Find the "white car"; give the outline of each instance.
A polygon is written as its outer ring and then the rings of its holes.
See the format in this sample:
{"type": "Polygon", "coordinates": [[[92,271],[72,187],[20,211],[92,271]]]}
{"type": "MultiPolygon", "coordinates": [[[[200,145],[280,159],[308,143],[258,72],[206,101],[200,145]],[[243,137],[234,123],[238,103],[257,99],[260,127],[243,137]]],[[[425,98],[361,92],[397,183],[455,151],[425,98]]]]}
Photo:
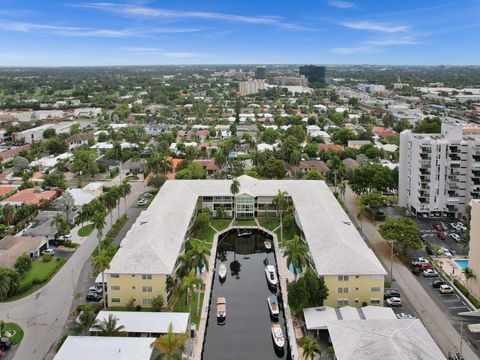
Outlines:
{"type": "Polygon", "coordinates": [[[458,223],[450,223],[451,228],[457,231],[460,231],[460,226],[459,228],[458,223]]]}
{"type": "Polygon", "coordinates": [[[446,256],[450,257],[454,255],[450,252],[450,250],[444,247],[441,247],[439,251],[439,253],[445,256],[446,256]]]}
{"type": "Polygon", "coordinates": [[[426,277],[437,277],[438,275],[438,274],[435,270],[431,269],[427,269],[423,271],[423,276],[426,277]]]}
{"type": "Polygon", "coordinates": [[[416,319],[416,317],[412,315],[405,313],[400,313],[396,314],[397,318],[400,319],[416,319]]]}
{"type": "Polygon", "coordinates": [[[457,242],[458,242],[462,239],[461,238],[458,234],[454,233],[451,233],[449,236],[454,240],[457,242]]]}
{"type": "Polygon", "coordinates": [[[146,199],[142,199],[138,201],[137,204],[138,206],[142,206],[147,204],[148,200],[146,199]]]}
{"type": "Polygon", "coordinates": [[[392,297],[386,300],[386,302],[387,306],[392,307],[401,307],[402,305],[402,303],[401,298],[397,297],[392,297]]]}
{"type": "Polygon", "coordinates": [[[42,254],[42,255],[49,254],[53,256],[55,253],[54,249],[47,249],[43,251],[42,254]]]}
{"type": "Polygon", "coordinates": [[[417,257],[419,258],[414,258],[411,263],[413,264],[411,265],[417,266],[421,264],[429,264],[429,263],[428,259],[421,257],[417,257]]]}
{"type": "Polygon", "coordinates": [[[72,235],[68,234],[67,235],[61,236],[60,235],[59,239],[64,241],[66,240],[70,240],[72,239],[72,235]]]}
{"type": "Polygon", "coordinates": [[[467,229],[467,227],[461,222],[457,222],[457,227],[462,231],[466,231],[467,229]]]}
{"type": "Polygon", "coordinates": [[[442,285],[441,285],[439,289],[440,291],[440,293],[445,294],[452,294],[454,292],[452,287],[448,285],[444,284],[442,285]]]}

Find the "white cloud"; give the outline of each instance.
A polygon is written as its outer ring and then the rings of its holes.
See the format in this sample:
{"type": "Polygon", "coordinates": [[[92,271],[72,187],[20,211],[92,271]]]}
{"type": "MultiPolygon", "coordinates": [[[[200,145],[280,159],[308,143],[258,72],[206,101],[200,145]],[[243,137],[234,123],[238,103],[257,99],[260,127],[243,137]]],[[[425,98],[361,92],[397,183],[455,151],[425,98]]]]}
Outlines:
{"type": "Polygon", "coordinates": [[[330,0],[332,1],[328,1],[328,5],[330,5],[330,6],[342,9],[352,9],[357,8],[356,4],[352,3],[352,2],[336,0],[330,0]]]}
{"type": "Polygon", "coordinates": [[[158,56],[172,58],[195,58],[204,57],[205,55],[197,53],[190,52],[176,51],[167,51],[163,49],[152,47],[125,47],[118,50],[123,51],[130,53],[142,56],[158,56]]]}
{"type": "Polygon", "coordinates": [[[380,52],[385,47],[393,46],[412,45],[416,45],[422,43],[411,37],[402,37],[398,38],[373,39],[362,42],[356,46],[348,47],[340,47],[329,49],[333,52],[339,54],[364,53],[380,52]]]}
{"type": "Polygon", "coordinates": [[[189,11],[179,11],[157,8],[142,6],[107,3],[84,3],[73,6],[101,10],[127,16],[173,19],[171,18],[192,18],[208,20],[217,20],[221,21],[242,23],[258,25],[268,25],[275,26],[287,30],[310,30],[307,28],[298,24],[284,22],[282,18],[277,16],[249,16],[230,14],[211,12],[189,11]]]}
{"type": "Polygon", "coordinates": [[[392,38],[386,39],[370,40],[369,39],[368,44],[378,46],[386,46],[405,45],[414,45],[422,43],[413,38],[409,37],[402,37],[400,38],[392,38]]]}
{"type": "Polygon", "coordinates": [[[45,24],[41,24],[22,22],[0,21],[0,30],[30,33],[31,32],[39,32],[62,36],[79,37],[96,37],[119,38],[125,38],[145,36],[157,33],[179,33],[200,31],[202,29],[190,28],[166,28],[144,29],[106,29],[90,28],[66,26],[61,26],[45,24]]]}
{"type": "Polygon", "coordinates": [[[379,23],[373,22],[366,20],[368,21],[345,22],[341,23],[342,26],[353,29],[362,30],[375,31],[379,32],[390,33],[405,32],[409,30],[409,27],[404,25],[396,25],[385,23],[379,23]]]}
{"type": "Polygon", "coordinates": [[[330,50],[334,53],[341,54],[363,53],[368,52],[373,52],[371,51],[375,49],[374,48],[369,46],[355,46],[353,47],[341,47],[333,48],[330,50]]]}

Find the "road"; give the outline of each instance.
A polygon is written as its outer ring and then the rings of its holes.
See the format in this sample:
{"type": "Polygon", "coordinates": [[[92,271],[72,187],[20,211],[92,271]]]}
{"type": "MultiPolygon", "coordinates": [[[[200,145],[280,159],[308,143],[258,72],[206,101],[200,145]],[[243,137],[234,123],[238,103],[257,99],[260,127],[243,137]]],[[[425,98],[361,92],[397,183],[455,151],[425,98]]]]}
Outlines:
{"type": "MultiPolygon", "coordinates": [[[[459,350],[460,342],[460,335],[453,325],[447,314],[444,313],[418,280],[411,272],[398,258],[394,257],[393,266],[393,273],[394,281],[392,286],[400,290],[403,295],[413,307],[427,329],[443,352],[446,354],[455,352],[459,350]]],[[[389,243],[382,238],[377,229],[377,225],[362,217],[361,224],[362,232],[372,249],[388,271],[390,268],[390,253],[391,251],[389,243]]],[[[360,222],[357,218],[356,196],[348,187],[345,196],[345,202],[351,218],[358,226],[360,222]]],[[[464,340],[462,352],[465,360],[476,360],[478,357],[470,346],[464,340]]]]}
{"type": "MultiPolygon", "coordinates": [[[[13,302],[0,303],[0,318],[19,324],[25,332],[24,338],[16,352],[13,359],[17,360],[52,359],[56,349],[55,345],[62,335],[69,315],[71,313],[74,296],[77,290],[77,285],[79,281],[82,271],[88,263],[92,252],[97,244],[96,230],[89,236],[84,238],[81,245],[57,274],[43,287],[29,296],[13,302]]],[[[144,183],[138,182],[132,182],[132,191],[127,200],[127,209],[134,205],[138,197],[146,188],[144,183]]],[[[107,215],[105,233],[111,228],[110,217],[107,215]]],[[[120,215],[124,213],[124,203],[122,199],[120,215]]],[[[113,221],[117,219],[117,212],[115,208],[114,212],[113,221]]]]}

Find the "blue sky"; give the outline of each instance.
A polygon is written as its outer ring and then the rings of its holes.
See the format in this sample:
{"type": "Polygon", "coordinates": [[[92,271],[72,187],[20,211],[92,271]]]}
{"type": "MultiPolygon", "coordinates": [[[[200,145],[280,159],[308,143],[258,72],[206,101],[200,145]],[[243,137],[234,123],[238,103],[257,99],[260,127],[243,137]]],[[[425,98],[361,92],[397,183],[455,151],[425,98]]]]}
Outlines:
{"type": "Polygon", "coordinates": [[[385,0],[363,1],[323,0],[235,0],[172,0],[152,1],[130,0],[121,1],[109,0],[62,1],[46,0],[0,0],[0,66],[138,65],[171,64],[268,64],[272,63],[361,64],[480,64],[480,0],[385,0]]]}

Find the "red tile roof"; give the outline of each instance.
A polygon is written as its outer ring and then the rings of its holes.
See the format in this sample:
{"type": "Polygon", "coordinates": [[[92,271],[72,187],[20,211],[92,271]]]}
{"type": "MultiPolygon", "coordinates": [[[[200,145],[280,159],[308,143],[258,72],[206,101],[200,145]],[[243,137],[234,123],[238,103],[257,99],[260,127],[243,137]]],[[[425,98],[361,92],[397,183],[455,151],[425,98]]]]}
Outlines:
{"type": "Polygon", "coordinates": [[[319,143],[318,148],[319,151],[324,150],[329,150],[344,151],[344,147],[342,145],[336,144],[320,144],[319,143]]]}
{"type": "Polygon", "coordinates": [[[1,152],[0,153],[0,157],[3,159],[7,159],[12,157],[16,155],[20,152],[24,150],[28,150],[31,145],[30,144],[26,144],[17,147],[13,147],[8,150],[1,152]]]}
{"type": "Polygon", "coordinates": [[[0,196],[2,196],[8,193],[17,189],[17,187],[15,186],[10,186],[6,185],[8,186],[0,186],[0,196]]]}
{"type": "Polygon", "coordinates": [[[5,202],[12,202],[25,203],[29,204],[38,205],[41,199],[52,200],[57,194],[57,192],[52,190],[40,192],[34,189],[24,189],[9,197],[2,201],[5,202]]]}

